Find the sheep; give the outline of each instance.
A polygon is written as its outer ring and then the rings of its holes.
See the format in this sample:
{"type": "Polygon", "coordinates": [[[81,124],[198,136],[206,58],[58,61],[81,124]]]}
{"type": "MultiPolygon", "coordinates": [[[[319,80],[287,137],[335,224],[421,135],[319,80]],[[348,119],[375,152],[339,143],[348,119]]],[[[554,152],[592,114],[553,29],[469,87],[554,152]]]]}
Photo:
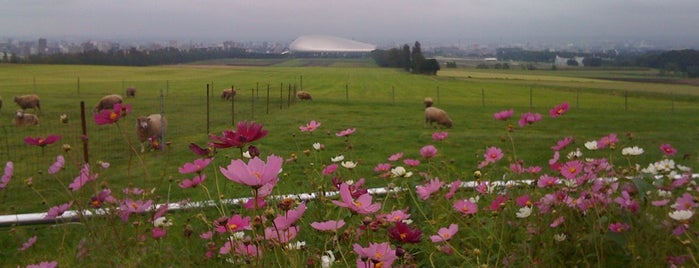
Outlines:
{"type": "Polygon", "coordinates": [[[14,118],[14,125],[17,126],[30,126],[37,125],[39,124],[39,120],[37,116],[33,114],[27,113],[26,113],[22,110],[17,110],[17,111],[14,118]]]}
{"type": "Polygon", "coordinates": [[[442,125],[448,128],[452,128],[452,121],[444,110],[434,107],[427,107],[425,110],[425,121],[426,125],[428,123],[432,126],[432,122],[436,122],[440,125],[442,125]]]}
{"type": "Polygon", "coordinates": [[[28,95],[14,96],[14,102],[18,104],[22,110],[26,110],[26,109],[30,108],[34,109],[37,113],[40,113],[40,100],[39,96],[34,94],[32,94],[28,95]]]}
{"type": "Polygon", "coordinates": [[[310,93],[302,90],[297,92],[297,97],[301,100],[312,100],[312,97],[310,93]]]}
{"type": "Polygon", "coordinates": [[[2,97],[0,97],[0,112],[2,108],[2,97]]]}
{"type": "Polygon", "coordinates": [[[236,91],[232,86],[231,88],[227,88],[222,90],[221,98],[225,100],[230,100],[236,95],[236,91]]]}
{"type": "Polygon", "coordinates": [[[134,97],[135,99],[136,89],[136,88],[132,86],[132,87],[127,88],[126,91],[126,95],[127,99],[129,97],[134,97]]]}
{"type": "Polygon", "coordinates": [[[425,106],[425,108],[430,107],[433,105],[433,99],[429,97],[426,97],[423,102],[425,106]]]}
{"type": "Polygon", "coordinates": [[[101,98],[97,105],[95,106],[94,111],[96,113],[106,109],[113,109],[113,106],[118,103],[122,103],[123,101],[122,97],[121,96],[116,94],[111,94],[113,95],[107,95],[101,98]]]}
{"type": "Polygon", "coordinates": [[[159,147],[162,142],[162,138],[167,128],[167,120],[163,115],[159,114],[151,114],[147,116],[141,116],[137,118],[136,131],[137,136],[141,144],[141,152],[145,151],[144,143],[147,141],[151,142],[151,147],[159,147]]]}

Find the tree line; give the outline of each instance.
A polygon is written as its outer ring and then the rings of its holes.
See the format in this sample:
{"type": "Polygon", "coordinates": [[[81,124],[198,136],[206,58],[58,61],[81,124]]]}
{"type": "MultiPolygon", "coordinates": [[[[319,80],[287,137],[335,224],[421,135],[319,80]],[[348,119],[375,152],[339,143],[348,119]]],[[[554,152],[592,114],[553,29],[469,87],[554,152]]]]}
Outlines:
{"type": "Polygon", "coordinates": [[[417,40],[411,50],[410,46],[406,44],[401,48],[394,48],[387,50],[378,49],[371,52],[371,56],[377,64],[382,67],[397,68],[401,68],[409,72],[417,74],[424,74],[435,75],[440,70],[440,66],[436,59],[428,59],[423,56],[420,43],[417,40]]]}

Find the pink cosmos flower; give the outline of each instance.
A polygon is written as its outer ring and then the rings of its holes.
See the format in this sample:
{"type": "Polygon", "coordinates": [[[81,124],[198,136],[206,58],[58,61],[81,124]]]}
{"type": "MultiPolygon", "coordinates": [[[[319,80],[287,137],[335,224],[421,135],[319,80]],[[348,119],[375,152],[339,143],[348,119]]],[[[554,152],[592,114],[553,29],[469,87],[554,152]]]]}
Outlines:
{"type": "Polygon", "coordinates": [[[166,228],[160,227],[155,227],[151,230],[151,234],[154,239],[158,239],[164,237],[167,233],[167,232],[166,228]]]}
{"type": "Polygon", "coordinates": [[[691,210],[694,208],[699,207],[698,203],[694,201],[694,197],[690,194],[686,192],[682,195],[682,196],[677,198],[675,202],[671,207],[677,210],[691,210]]]}
{"type": "Polygon", "coordinates": [[[382,173],[387,172],[391,170],[391,164],[387,163],[379,163],[374,169],[374,171],[378,173],[382,173]]]}
{"type": "Polygon", "coordinates": [[[55,219],[55,218],[60,216],[72,206],[73,202],[73,201],[66,203],[56,206],[50,208],[44,218],[45,219],[55,219]]]}
{"type": "Polygon", "coordinates": [[[74,181],[70,184],[69,184],[68,188],[73,191],[77,191],[83,187],[86,183],[96,180],[98,176],[98,174],[91,174],[90,171],[89,165],[87,162],[80,171],[80,175],[76,177],[75,177],[74,181]]]}
{"type": "Polygon", "coordinates": [[[419,196],[422,200],[426,200],[429,199],[430,195],[438,191],[445,183],[440,181],[438,178],[434,178],[424,185],[420,185],[416,186],[416,191],[419,196]]]}
{"type": "Polygon", "coordinates": [[[418,227],[412,228],[407,224],[401,221],[394,222],[394,226],[389,226],[387,229],[389,236],[391,239],[400,243],[419,243],[422,238],[422,233],[418,227]]]}
{"type": "Polygon", "coordinates": [[[392,162],[396,161],[402,158],[403,157],[403,153],[401,152],[394,154],[389,157],[388,160],[392,162]]]}
{"type": "Polygon", "coordinates": [[[550,117],[555,118],[560,116],[564,114],[568,111],[569,107],[569,103],[565,102],[561,104],[556,106],[550,110],[549,109],[549,113],[550,117]]]}
{"type": "Polygon", "coordinates": [[[111,195],[111,190],[109,189],[104,189],[92,197],[90,202],[89,205],[94,208],[101,208],[105,202],[115,203],[118,201],[113,197],[111,195]]]}
{"type": "Polygon", "coordinates": [[[484,156],[485,161],[490,163],[494,163],[501,159],[504,156],[501,149],[496,147],[490,147],[488,148],[487,148],[485,153],[484,156]]]}
{"type": "Polygon", "coordinates": [[[432,136],[433,140],[440,141],[446,139],[448,137],[448,133],[446,132],[434,132],[432,136]]]}
{"type": "Polygon", "coordinates": [[[193,188],[204,182],[206,178],[206,174],[202,174],[196,176],[190,180],[191,179],[183,179],[181,183],[180,182],[179,187],[184,189],[189,188],[193,188]]]}
{"type": "Polygon", "coordinates": [[[210,135],[210,138],[215,141],[211,143],[215,148],[228,148],[233,147],[242,148],[249,143],[256,141],[266,136],[268,132],[267,130],[263,130],[263,125],[253,122],[242,121],[238,122],[236,130],[227,130],[223,131],[221,136],[210,135]]]}
{"type": "Polygon", "coordinates": [[[599,140],[597,142],[597,148],[600,149],[610,146],[612,146],[617,143],[619,142],[617,135],[615,133],[611,133],[607,136],[603,137],[599,140]]]}
{"type": "Polygon", "coordinates": [[[566,162],[561,168],[561,175],[563,176],[567,179],[572,180],[576,178],[578,174],[580,174],[583,170],[583,164],[581,160],[574,160],[572,161],[566,162]]]}
{"type": "Polygon", "coordinates": [[[436,148],[432,145],[428,145],[426,146],[425,146],[420,149],[420,153],[423,158],[428,159],[433,158],[437,153],[438,152],[436,148]]]}
{"type": "Polygon", "coordinates": [[[147,201],[142,200],[134,201],[130,199],[125,199],[120,203],[121,214],[121,218],[123,222],[127,222],[131,214],[136,213],[140,213],[144,212],[152,206],[153,200],[145,200],[147,201]]]}
{"type": "Polygon", "coordinates": [[[559,179],[556,177],[550,176],[545,174],[545,175],[540,176],[538,182],[537,180],[537,185],[539,188],[543,188],[552,187],[559,183],[559,179]]]}
{"type": "Polygon", "coordinates": [[[33,264],[27,265],[27,267],[25,268],[56,268],[58,264],[58,262],[56,261],[45,261],[37,264],[33,264]]]}
{"type": "Polygon", "coordinates": [[[667,156],[672,156],[676,154],[677,152],[677,150],[669,144],[663,144],[661,145],[660,146],[660,150],[667,156]]]}
{"type": "Polygon", "coordinates": [[[561,224],[565,222],[565,220],[564,216],[559,216],[561,217],[556,218],[550,225],[551,228],[555,228],[559,226],[561,224]]]}
{"type": "Polygon", "coordinates": [[[531,199],[529,195],[527,194],[525,194],[515,199],[515,202],[519,207],[530,206],[532,205],[531,199]]]}
{"type": "Polygon", "coordinates": [[[119,119],[124,116],[131,112],[131,104],[124,104],[118,103],[113,106],[113,110],[105,109],[98,112],[94,114],[94,120],[97,125],[112,124],[118,122],[119,119]]]}
{"type": "Polygon", "coordinates": [[[420,165],[420,161],[416,159],[406,159],[402,162],[406,165],[412,167],[418,166],[420,165]]]}
{"type": "Polygon", "coordinates": [[[514,110],[512,109],[508,109],[510,110],[504,110],[496,113],[492,116],[497,120],[506,120],[511,117],[514,113],[514,110]]]}
{"type": "Polygon", "coordinates": [[[294,226],[289,228],[281,230],[273,227],[269,227],[265,228],[264,233],[264,239],[270,241],[275,241],[281,243],[287,243],[295,238],[297,236],[300,226],[294,226]]]}
{"type": "Polygon", "coordinates": [[[294,209],[287,211],[286,215],[278,215],[274,220],[274,228],[281,230],[288,229],[298,221],[305,212],[307,207],[306,207],[305,203],[302,203],[294,209]]]}
{"type": "Polygon", "coordinates": [[[310,121],[310,122],[303,126],[299,126],[299,129],[303,132],[312,132],[316,130],[317,128],[321,126],[321,123],[317,122],[314,120],[310,121]]]}
{"type": "Polygon", "coordinates": [[[453,208],[457,211],[464,215],[468,215],[475,214],[478,210],[478,208],[476,204],[468,200],[462,199],[458,200],[453,203],[453,208]]]}
{"type": "Polygon", "coordinates": [[[336,164],[331,164],[327,166],[323,169],[323,175],[329,175],[333,173],[338,169],[338,165],[336,164]]]}
{"type": "Polygon", "coordinates": [[[233,233],[244,230],[251,230],[250,221],[251,217],[247,216],[244,218],[237,214],[227,219],[225,225],[221,225],[217,222],[214,223],[215,230],[219,233],[224,233],[229,232],[233,233]]]}
{"type": "Polygon", "coordinates": [[[373,213],[377,211],[381,208],[381,203],[372,203],[372,196],[368,193],[363,194],[355,200],[353,199],[347,183],[342,183],[340,186],[340,196],[342,201],[333,200],[332,202],[338,206],[347,208],[358,214],[368,214],[373,213]]]}
{"type": "Polygon", "coordinates": [[[447,199],[451,199],[457,190],[458,190],[462,183],[460,180],[456,180],[450,184],[450,188],[448,192],[445,194],[445,198],[447,199]]]}
{"type": "Polygon", "coordinates": [[[13,176],[14,171],[14,167],[13,162],[9,161],[7,161],[5,166],[3,175],[0,179],[0,189],[2,189],[6,188],[13,176]]]}
{"type": "Polygon", "coordinates": [[[356,261],[356,267],[392,267],[392,263],[397,259],[396,250],[392,249],[389,242],[382,243],[370,243],[368,247],[364,248],[360,245],[355,243],[353,246],[354,251],[359,255],[356,261]]]}
{"type": "Polygon", "coordinates": [[[309,225],[313,228],[320,231],[327,231],[334,232],[341,228],[346,224],[344,220],[341,219],[337,221],[332,220],[321,222],[313,222],[309,225]]]}
{"type": "Polygon", "coordinates": [[[337,137],[344,137],[348,136],[352,134],[356,131],[356,128],[350,128],[341,131],[337,133],[336,134],[337,137]]]}
{"type": "Polygon", "coordinates": [[[240,241],[228,241],[219,249],[219,254],[224,255],[228,255],[232,251],[237,255],[241,256],[245,258],[262,258],[263,251],[257,247],[254,243],[247,244],[240,241]]]}
{"type": "Polygon", "coordinates": [[[27,136],[24,140],[27,144],[41,147],[45,147],[47,145],[52,144],[56,142],[61,139],[61,136],[57,135],[49,135],[45,138],[43,138],[38,136],[35,138],[30,137],[32,136],[27,136]]]}
{"type": "Polygon", "coordinates": [[[213,159],[214,158],[205,158],[203,159],[197,159],[193,161],[195,162],[190,163],[186,163],[182,166],[178,168],[178,171],[182,174],[197,173],[201,173],[203,169],[205,169],[210,163],[213,159]]]}
{"type": "Polygon", "coordinates": [[[614,199],[614,202],[618,204],[623,208],[628,209],[634,213],[638,211],[639,205],[637,201],[631,198],[630,194],[626,191],[625,190],[621,192],[621,196],[618,197],[614,199]]]}
{"type": "Polygon", "coordinates": [[[570,143],[574,141],[574,140],[573,136],[568,136],[556,142],[558,143],[550,148],[554,151],[558,151],[562,150],[567,147],[570,143]]]}
{"type": "Polygon", "coordinates": [[[630,227],[627,223],[617,222],[616,223],[612,223],[608,225],[609,230],[615,233],[620,233],[628,230],[630,227]]]}
{"type": "Polygon", "coordinates": [[[448,228],[444,228],[444,227],[439,229],[437,235],[434,235],[430,236],[431,241],[435,243],[440,242],[448,241],[449,240],[457,233],[459,228],[457,224],[450,224],[448,228]]]}
{"type": "Polygon", "coordinates": [[[498,195],[491,203],[489,207],[489,210],[493,211],[497,211],[505,207],[507,201],[509,200],[509,196],[507,195],[498,195]]]}
{"type": "Polygon", "coordinates": [[[405,220],[409,219],[411,215],[407,213],[407,208],[403,210],[396,210],[392,211],[388,214],[384,214],[381,216],[385,217],[386,221],[391,222],[396,222],[405,220]]]}
{"type": "Polygon", "coordinates": [[[534,113],[528,112],[523,114],[518,122],[518,123],[520,127],[523,127],[529,124],[532,124],[541,120],[542,116],[538,113],[534,113]]]}
{"type": "Polygon", "coordinates": [[[29,248],[33,246],[36,242],[37,240],[37,236],[34,236],[30,238],[17,250],[22,251],[24,251],[29,248]]]}
{"type": "Polygon", "coordinates": [[[276,182],[283,162],[282,158],[274,155],[267,156],[267,163],[265,163],[258,157],[250,159],[247,164],[240,159],[232,160],[230,165],[226,168],[220,167],[220,171],[225,177],[234,182],[249,186],[254,189],[258,189],[265,184],[272,182],[276,182]]]}

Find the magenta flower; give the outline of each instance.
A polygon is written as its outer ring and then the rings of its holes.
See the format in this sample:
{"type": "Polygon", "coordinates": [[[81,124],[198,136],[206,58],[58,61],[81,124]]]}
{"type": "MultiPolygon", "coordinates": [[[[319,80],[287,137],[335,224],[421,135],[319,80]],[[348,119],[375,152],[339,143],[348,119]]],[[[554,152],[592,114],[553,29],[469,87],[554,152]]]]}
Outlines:
{"type": "Polygon", "coordinates": [[[462,199],[458,200],[453,203],[453,208],[457,211],[464,215],[468,215],[475,214],[478,210],[478,208],[476,204],[468,200],[462,199]]]}
{"type": "Polygon", "coordinates": [[[344,137],[348,136],[352,134],[356,131],[356,128],[350,128],[341,131],[337,133],[336,132],[336,136],[340,137],[344,137]]]}
{"type": "Polygon", "coordinates": [[[213,155],[213,148],[208,146],[205,148],[201,147],[194,143],[190,143],[189,147],[188,148],[196,154],[200,156],[206,157],[207,156],[213,155]]]}
{"type": "Polygon", "coordinates": [[[418,166],[420,165],[420,161],[416,159],[406,159],[402,162],[406,165],[412,167],[418,166]]]}
{"type": "Polygon", "coordinates": [[[333,173],[338,169],[338,165],[336,164],[331,164],[327,166],[323,169],[323,175],[329,175],[333,173]]]}
{"type": "Polygon", "coordinates": [[[423,158],[428,159],[433,158],[437,153],[438,152],[436,148],[432,145],[428,145],[426,146],[425,146],[420,149],[420,153],[423,158]]]}
{"type": "Polygon", "coordinates": [[[391,222],[396,222],[405,220],[409,219],[411,215],[407,213],[407,208],[404,210],[396,210],[392,211],[388,214],[383,214],[382,217],[385,217],[386,221],[391,222]]]}
{"type": "Polygon", "coordinates": [[[178,168],[178,171],[182,174],[197,173],[201,173],[203,169],[207,167],[213,159],[211,158],[206,158],[202,159],[197,159],[193,161],[195,162],[190,163],[186,163],[181,167],[178,168]]]}
{"type": "Polygon", "coordinates": [[[660,150],[667,156],[672,156],[676,154],[677,152],[677,150],[669,144],[663,144],[661,145],[660,146],[660,150]]]}
{"type": "Polygon", "coordinates": [[[216,148],[228,148],[233,147],[242,148],[249,143],[253,142],[262,138],[266,136],[268,132],[267,130],[263,130],[263,125],[252,122],[242,121],[238,122],[236,130],[226,130],[222,132],[222,136],[216,136],[214,135],[210,136],[211,139],[218,142],[212,142],[212,145],[216,148]]]}
{"type": "Polygon", "coordinates": [[[38,263],[40,264],[35,264],[27,265],[27,267],[25,268],[53,268],[57,267],[58,263],[57,261],[45,261],[43,262],[38,263]]]}
{"type": "Polygon", "coordinates": [[[519,197],[515,198],[515,202],[517,206],[522,207],[527,206],[531,206],[532,204],[530,196],[527,194],[526,194],[519,197]]]}
{"type": "Polygon", "coordinates": [[[615,233],[620,233],[628,230],[630,227],[628,224],[620,222],[615,222],[617,223],[612,223],[608,225],[609,230],[615,233]]]}
{"type": "Polygon", "coordinates": [[[73,191],[77,191],[83,187],[86,183],[96,180],[98,176],[98,174],[90,174],[89,164],[86,163],[80,171],[80,175],[76,177],[75,177],[74,181],[70,184],[69,184],[68,188],[73,191]]]}
{"type": "Polygon", "coordinates": [[[574,138],[572,136],[568,136],[556,142],[558,143],[550,148],[554,151],[558,151],[562,150],[566,147],[572,142],[574,141],[574,138]]]}
{"type": "Polygon", "coordinates": [[[297,208],[287,211],[286,215],[280,215],[274,218],[274,227],[279,230],[284,230],[289,228],[297,222],[305,212],[307,207],[306,207],[305,203],[301,203],[297,208]]]}
{"type": "Polygon", "coordinates": [[[48,173],[50,174],[54,174],[58,172],[63,168],[65,164],[65,160],[63,156],[62,155],[58,155],[55,162],[48,168],[48,173]]]}
{"type": "Polygon", "coordinates": [[[118,122],[119,119],[127,114],[131,111],[131,104],[124,104],[118,103],[113,106],[113,110],[105,109],[100,111],[94,114],[94,120],[97,125],[112,124],[118,122]]]}
{"type": "Polygon", "coordinates": [[[111,196],[111,190],[109,189],[105,189],[96,194],[95,196],[91,197],[90,206],[94,208],[101,208],[105,202],[109,202],[113,203],[117,202],[115,198],[111,196]]]}
{"type": "Polygon", "coordinates": [[[447,199],[451,199],[457,190],[458,190],[462,183],[460,180],[456,180],[450,184],[450,188],[448,192],[445,194],[445,198],[447,199]]]}
{"type": "Polygon", "coordinates": [[[581,160],[574,160],[572,161],[566,162],[561,168],[561,175],[563,176],[567,179],[572,180],[576,178],[578,174],[580,174],[583,170],[583,164],[581,160]]]}
{"type": "Polygon", "coordinates": [[[7,161],[5,166],[3,175],[0,179],[0,189],[2,189],[6,188],[13,176],[14,171],[14,167],[13,162],[9,161],[7,161]]]}
{"type": "Polygon", "coordinates": [[[426,200],[429,199],[430,195],[438,191],[445,183],[440,181],[438,178],[434,178],[424,185],[420,185],[416,186],[416,191],[419,196],[422,200],[426,200]]]}
{"type": "Polygon", "coordinates": [[[501,159],[504,156],[501,149],[496,147],[492,147],[487,148],[485,153],[484,155],[485,161],[490,163],[494,163],[501,159]]]}
{"type": "Polygon", "coordinates": [[[639,205],[637,201],[631,198],[630,194],[626,191],[625,190],[621,192],[621,196],[618,197],[614,199],[614,202],[618,204],[623,208],[628,209],[634,213],[638,211],[639,205]]]}
{"type": "Polygon", "coordinates": [[[433,140],[438,141],[440,141],[446,139],[448,137],[448,133],[446,132],[434,132],[432,136],[433,140]]]}
{"type": "Polygon", "coordinates": [[[506,120],[511,117],[514,113],[514,110],[512,109],[508,109],[510,110],[504,110],[496,113],[492,116],[497,120],[506,120]]]}
{"type": "Polygon", "coordinates": [[[555,228],[559,226],[565,222],[565,220],[564,216],[559,216],[561,217],[556,218],[550,225],[551,228],[555,228]]]}
{"type": "Polygon", "coordinates": [[[520,127],[523,127],[529,124],[532,124],[541,120],[542,118],[541,114],[537,113],[534,113],[528,112],[523,114],[518,122],[518,123],[520,127]]]}
{"type": "Polygon", "coordinates": [[[400,243],[420,243],[423,233],[416,227],[412,228],[402,221],[397,221],[399,222],[395,222],[395,225],[387,228],[387,230],[390,238],[400,243]]]}
{"type": "Polygon", "coordinates": [[[340,196],[342,201],[333,200],[332,202],[338,206],[347,208],[358,214],[368,214],[373,213],[377,211],[381,208],[381,203],[372,203],[372,196],[368,193],[363,194],[354,200],[350,191],[348,183],[341,183],[340,186],[340,196]]]}
{"type": "Polygon", "coordinates": [[[344,220],[341,219],[337,221],[332,220],[321,222],[313,222],[309,225],[313,228],[320,231],[327,231],[334,232],[341,228],[346,224],[344,220]]]}
{"type": "Polygon", "coordinates": [[[537,186],[540,188],[545,188],[555,186],[557,183],[558,185],[559,179],[556,177],[555,177],[547,175],[542,175],[537,182],[537,186]]]}
{"type": "Polygon", "coordinates": [[[265,240],[271,241],[275,241],[281,243],[287,243],[292,240],[297,236],[299,230],[299,226],[295,226],[282,230],[278,229],[274,227],[269,227],[265,228],[264,233],[265,240]]]}
{"type": "Polygon", "coordinates": [[[143,200],[134,201],[130,199],[124,199],[120,205],[121,213],[121,217],[122,221],[127,222],[131,214],[136,213],[140,213],[144,212],[152,206],[152,200],[143,201],[143,200]]]}
{"type": "Polygon", "coordinates": [[[699,207],[698,203],[694,201],[694,197],[690,194],[685,192],[682,196],[677,198],[675,202],[671,207],[677,210],[691,210],[694,208],[699,207]]]}
{"type": "Polygon", "coordinates": [[[36,242],[37,240],[37,236],[34,236],[30,238],[17,250],[22,251],[24,251],[29,248],[33,246],[36,242]]]}
{"type": "Polygon", "coordinates": [[[431,241],[435,243],[440,242],[448,241],[449,240],[458,232],[458,228],[459,228],[457,224],[449,224],[451,225],[447,228],[441,228],[438,230],[438,234],[430,236],[431,241]]]}
{"type": "Polygon", "coordinates": [[[382,173],[387,172],[391,170],[391,164],[387,163],[379,163],[374,169],[374,171],[378,173],[382,173]]]}
{"type": "Polygon", "coordinates": [[[550,117],[555,118],[560,116],[564,114],[568,111],[569,107],[569,104],[565,102],[561,104],[556,106],[550,110],[549,109],[549,113],[550,117]]]}
{"type": "Polygon", "coordinates": [[[312,120],[304,126],[299,126],[299,129],[303,132],[312,132],[316,130],[317,128],[321,126],[321,123],[317,122],[314,120],[312,120]]]}
{"type": "Polygon", "coordinates": [[[617,143],[619,142],[619,141],[616,134],[615,133],[611,133],[607,136],[603,137],[599,140],[597,142],[597,148],[600,149],[610,146],[612,146],[617,143]]]}
{"type": "Polygon", "coordinates": [[[401,152],[394,154],[389,157],[388,160],[392,162],[396,161],[402,158],[403,157],[403,153],[401,152]]]}
{"type": "Polygon", "coordinates": [[[223,233],[230,232],[232,233],[244,230],[251,230],[250,221],[251,219],[248,215],[244,218],[237,214],[227,219],[225,225],[221,225],[217,222],[214,223],[215,229],[218,233],[223,233]]]}
{"type": "Polygon", "coordinates": [[[158,239],[163,237],[167,234],[167,230],[165,228],[161,227],[155,227],[151,230],[151,234],[154,239],[158,239]]]}
{"type": "Polygon", "coordinates": [[[356,261],[356,267],[392,267],[392,263],[397,259],[396,250],[392,249],[389,242],[382,243],[370,243],[368,247],[364,248],[360,245],[355,243],[353,246],[354,251],[358,254],[358,258],[356,261]]]}
{"type": "Polygon", "coordinates": [[[184,189],[189,188],[193,188],[204,182],[206,178],[206,174],[202,174],[196,176],[190,180],[191,179],[184,179],[179,185],[179,187],[184,189]]]}
{"type": "Polygon", "coordinates": [[[32,136],[27,136],[24,140],[27,144],[41,147],[45,147],[47,145],[52,144],[60,140],[62,136],[56,135],[49,135],[45,138],[43,138],[38,136],[35,138],[30,137],[32,136]]]}
{"type": "Polygon", "coordinates": [[[45,219],[55,219],[55,218],[60,216],[72,206],[73,202],[73,201],[67,203],[56,206],[50,208],[44,218],[45,219]]]}
{"type": "Polygon", "coordinates": [[[507,201],[509,200],[509,196],[505,195],[498,195],[491,203],[489,207],[489,210],[493,211],[497,211],[505,207],[507,201]]]}
{"type": "Polygon", "coordinates": [[[220,167],[220,171],[225,177],[234,182],[249,186],[256,190],[267,183],[276,182],[278,179],[278,174],[281,170],[283,159],[280,157],[273,155],[267,156],[267,163],[263,162],[260,158],[257,157],[249,160],[247,164],[240,159],[232,160],[230,165],[226,168],[220,167]]]}

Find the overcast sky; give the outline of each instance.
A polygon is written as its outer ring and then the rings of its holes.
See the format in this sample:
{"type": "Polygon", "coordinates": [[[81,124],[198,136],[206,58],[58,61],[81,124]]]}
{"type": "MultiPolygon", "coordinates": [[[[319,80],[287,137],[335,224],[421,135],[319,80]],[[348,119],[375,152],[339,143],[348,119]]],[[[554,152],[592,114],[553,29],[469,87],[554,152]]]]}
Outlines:
{"type": "Polygon", "coordinates": [[[683,43],[699,43],[699,0],[342,0],[105,0],[0,0],[0,37],[54,38],[62,36],[101,38],[106,39],[141,38],[162,40],[259,41],[276,41],[289,42],[302,35],[313,34],[327,34],[371,43],[440,42],[482,43],[487,42],[521,42],[542,40],[559,41],[589,39],[671,40],[683,43]]]}

